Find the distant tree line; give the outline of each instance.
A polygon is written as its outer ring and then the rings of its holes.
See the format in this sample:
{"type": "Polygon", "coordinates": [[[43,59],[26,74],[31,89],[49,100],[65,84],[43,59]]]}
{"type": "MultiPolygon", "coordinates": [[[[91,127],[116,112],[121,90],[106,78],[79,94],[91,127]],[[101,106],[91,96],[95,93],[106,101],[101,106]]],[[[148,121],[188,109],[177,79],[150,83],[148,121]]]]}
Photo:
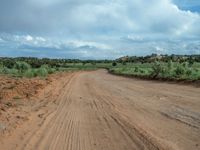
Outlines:
{"type": "Polygon", "coordinates": [[[116,62],[120,63],[124,63],[128,62],[137,63],[139,62],[144,63],[150,63],[158,61],[161,62],[169,62],[171,60],[173,62],[180,62],[178,63],[189,62],[191,64],[193,64],[195,62],[200,62],[200,55],[173,55],[175,54],[169,55],[163,55],[151,54],[153,55],[143,56],[138,57],[136,56],[128,56],[122,57],[118,59],[116,59],[116,62]]]}
{"type": "Polygon", "coordinates": [[[50,67],[68,67],[66,66],[70,63],[82,63],[84,65],[88,63],[90,63],[94,65],[97,63],[110,63],[113,61],[111,60],[88,60],[70,59],[58,59],[42,58],[28,57],[20,57],[14,58],[4,57],[0,57],[0,65],[1,65],[8,68],[13,68],[16,64],[16,62],[25,62],[29,64],[32,68],[39,68],[43,65],[48,65],[50,67]]]}
{"type": "Polygon", "coordinates": [[[195,62],[200,62],[200,55],[173,55],[175,54],[169,55],[163,55],[151,54],[153,55],[143,56],[127,56],[119,58],[115,60],[89,60],[69,59],[56,59],[44,58],[26,57],[18,57],[14,58],[4,57],[0,57],[0,66],[3,66],[9,68],[13,68],[16,64],[16,62],[25,62],[29,64],[32,68],[39,68],[43,65],[47,65],[52,68],[53,67],[67,67],[69,63],[70,64],[82,63],[83,66],[90,63],[90,64],[95,65],[98,63],[112,63],[114,67],[115,65],[116,67],[117,63],[121,63],[124,65],[126,65],[126,63],[152,63],[157,61],[160,62],[170,62],[168,61],[183,63],[183,62],[187,62],[191,65],[195,62]]]}

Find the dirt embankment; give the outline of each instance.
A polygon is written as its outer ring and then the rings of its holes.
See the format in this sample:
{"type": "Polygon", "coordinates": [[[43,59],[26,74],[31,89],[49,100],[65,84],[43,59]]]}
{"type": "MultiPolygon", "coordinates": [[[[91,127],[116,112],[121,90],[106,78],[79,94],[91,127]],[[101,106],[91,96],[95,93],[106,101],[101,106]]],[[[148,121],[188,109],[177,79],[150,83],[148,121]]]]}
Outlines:
{"type": "Polygon", "coordinates": [[[109,74],[104,70],[89,72],[79,72],[72,74],[68,74],[51,82],[51,86],[46,86],[36,102],[21,108],[20,115],[23,111],[30,112],[23,124],[20,124],[9,134],[4,135],[4,138],[0,138],[0,148],[8,150],[20,150],[24,149],[29,150],[33,149],[42,150],[46,149],[59,150],[148,150],[177,150],[186,150],[190,149],[195,150],[200,150],[200,89],[195,87],[157,82],[132,79],[115,76],[109,74]]]}
{"type": "Polygon", "coordinates": [[[45,87],[48,84],[52,82],[51,78],[49,76],[47,79],[33,78],[35,79],[19,78],[15,78],[3,76],[0,76],[0,100],[3,101],[9,101],[15,99],[28,99],[32,97],[37,95],[39,91],[45,87]]]}
{"type": "MultiPolygon", "coordinates": [[[[24,78],[17,78],[5,76],[0,75],[0,136],[11,133],[12,131],[18,127],[23,123],[29,120],[29,117],[33,110],[38,110],[44,105],[45,105],[55,99],[58,91],[59,85],[62,85],[65,78],[68,78],[68,76],[72,76],[68,73],[56,73],[58,74],[53,74],[44,79],[40,78],[34,78],[30,79],[24,78]]],[[[62,89],[62,87],[59,88],[62,89]]]]}

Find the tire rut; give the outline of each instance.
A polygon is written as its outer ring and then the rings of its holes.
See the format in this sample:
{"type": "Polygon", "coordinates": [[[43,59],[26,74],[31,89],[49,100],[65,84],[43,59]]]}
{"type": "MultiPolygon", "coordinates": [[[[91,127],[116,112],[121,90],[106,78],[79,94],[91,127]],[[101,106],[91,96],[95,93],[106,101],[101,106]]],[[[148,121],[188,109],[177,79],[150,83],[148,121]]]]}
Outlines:
{"type": "MultiPolygon", "coordinates": [[[[178,94],[172,90],[165,91],[159,90],[161,85],[154,84],[148,81],[140,82],[124,78],[111,76],[100,70],[93,72],[80,72],[72,74],[62,85],[59,95],[54,101],[56,106],[51,108],[45,100],[41,102],[41,109],[49,110],[43,116],[43,117],[38,123],[38,128],[29,129],[27,134],[24,135],[21,142],[16,149],[21,150],[92,150],[160,150],[187,149],[198,149],[200,144],[199,135],[196,128],[199,127],[199,106],[193,104],[199,104],[198,97],[198,90],[194,89],[189,89],[182,87],[187,93],[191,92],[191,102],[187,108],[180,105],[187,104],[189,96],[184,97],[184,93],[176,87],[178,94]],[[169,106],[177,106],[170,109],[169,106]],[[150,88],[152,84],[155,89],[150,88]],[[163,99],[159,97],[167,96],[163,99]],[[179,101],[180,95],[183,95],[179,101]],[[195,110],[189,109],[194,107],[195,110]],[[144,88],[148,85],[147,89],[144,88]]],[[[167,89],[168,85],[165,84],[163,89],[167,89]]],[[[51,97],[51,93],[48,93],[48,98],[51,97]]],[[[176,85],[169,85],[171,87],[176,85]]]]}

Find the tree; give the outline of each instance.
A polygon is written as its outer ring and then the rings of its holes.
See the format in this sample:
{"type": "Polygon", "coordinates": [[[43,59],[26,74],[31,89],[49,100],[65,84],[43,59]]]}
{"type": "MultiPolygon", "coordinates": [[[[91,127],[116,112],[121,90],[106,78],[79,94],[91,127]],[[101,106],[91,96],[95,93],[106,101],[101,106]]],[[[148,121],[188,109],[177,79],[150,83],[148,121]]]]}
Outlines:
{"type": "Polygon", "coordinates": [[[112,66],[117,66],[117,64],[118,63],[114,62],[113,61],[112,66]]]}

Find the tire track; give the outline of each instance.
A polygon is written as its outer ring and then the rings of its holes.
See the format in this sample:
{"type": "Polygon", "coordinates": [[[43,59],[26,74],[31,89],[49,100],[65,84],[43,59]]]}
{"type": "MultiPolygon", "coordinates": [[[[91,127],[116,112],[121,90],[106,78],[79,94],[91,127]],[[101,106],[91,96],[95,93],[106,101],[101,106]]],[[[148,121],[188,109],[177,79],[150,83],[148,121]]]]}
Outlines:
{"type": "MultiPolygon", "coordinates": [[[[176,121],[177,119],[199,127],[199,109],[200,104],[198,90],[185,87],[181,87],[183,91],[176,87],[167,91],[160,90],[160,85],[166,90],[169,85],[165,84],[161,85],[146,81],[140,82],[124,78],[108,75],[105,71],[101,71],[75,73],[65,82],[59,94],[58,98],[55,102],[57,106],[54,109],[50,108],[49,103],[46,104],[45,100],[42,102],[47,110],[42,121],[40,119],[40,127],[28,130],[31,132],[23,136],[22,141],[16,149],[36,150],[135,150],[162,150],[185,149],[198,149],[200,144],[199,129],[176,121]],[[160,112],[165,113],[176,119],[171,119],[160,112]],[[169,106],[178,106],[172,108],[169,106]],[[184,91],[188,91],[185,95],[184,91]],[[159,97],[164,97],[164,100],[159,97]],[[193,112],[192,108],[196,109],[193,112]],[[188,100],[189,96],[192,98],[188,100]],[[184,107],[180,105],[187,105],[184,107]],[[155,88],[150,88],[151,86],[155,88]]],[[[177,85],[170,85],[171,87],[177,85]]]]}

